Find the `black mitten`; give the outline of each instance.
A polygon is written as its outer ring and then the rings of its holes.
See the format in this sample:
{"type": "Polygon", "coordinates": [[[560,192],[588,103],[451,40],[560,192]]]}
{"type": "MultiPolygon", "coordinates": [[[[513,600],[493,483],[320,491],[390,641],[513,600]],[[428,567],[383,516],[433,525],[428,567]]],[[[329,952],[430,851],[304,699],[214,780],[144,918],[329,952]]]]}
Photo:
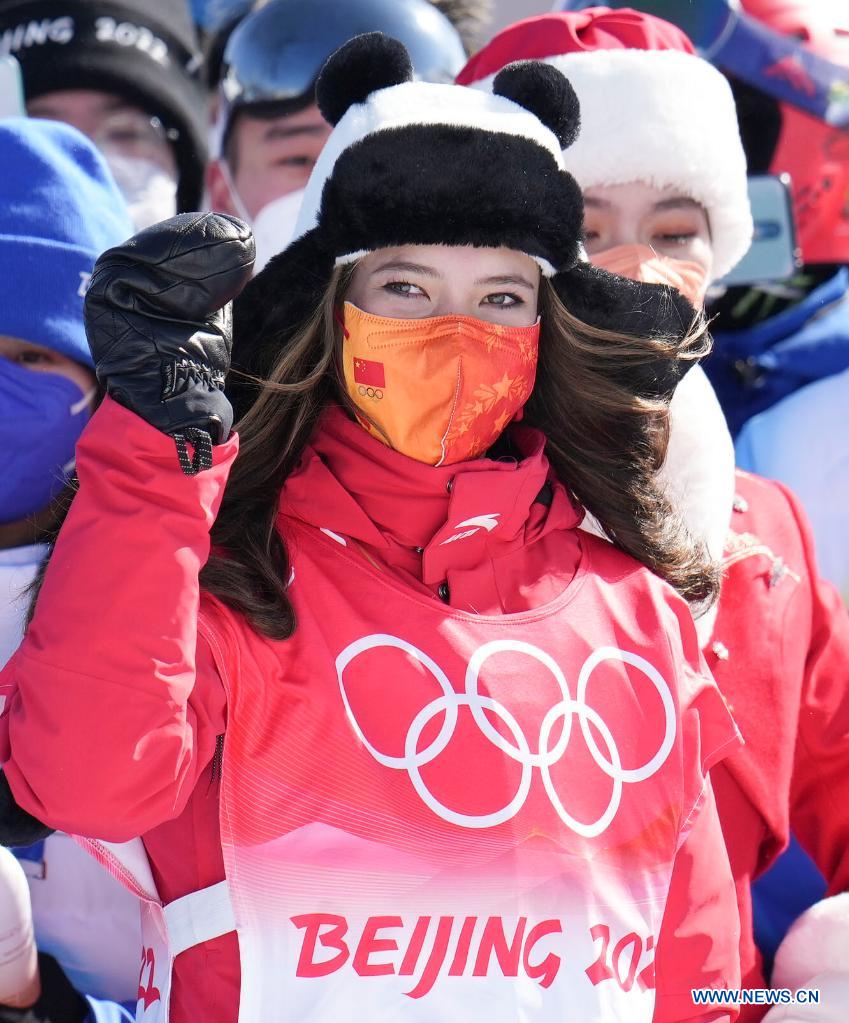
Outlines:
{"type": "Polygon", "coordinates": [[[89,1014],[89,1004],[74,988],[59,965],[53,957],[45,953],[39,953],[38,957],[41,982],[41,994],[38,1000],[32,1007],[25,1009],[10,1008],[0,1005],[0,1023],[84,1023],[89,1014]]]}
{"type": "Polygon", "coordinates": [[[184,471],[190,475],[211,464],[211,445],[227,439],[232,425],[232,409],[224,393],[224,379],[229,368],[232,342],[231,302],[251,277],[255,250],[251,230],[237,218],[209,213],[182,214],[141,232],[122,245],[110,249],[97,260],[85,300],[86,329],[98,377],[110,396],[158,429],[175,438],[184,471]],[[195,444],[195,461],[189,463],[185,441],[195,444]]]}
{"type": "Polygon", "coordinates": [[[0,770],[0,846],[29,846],[47,837],[54,829],[47,827],[26,811],[19,807],[15,800],[5,775],[0,770]]]}

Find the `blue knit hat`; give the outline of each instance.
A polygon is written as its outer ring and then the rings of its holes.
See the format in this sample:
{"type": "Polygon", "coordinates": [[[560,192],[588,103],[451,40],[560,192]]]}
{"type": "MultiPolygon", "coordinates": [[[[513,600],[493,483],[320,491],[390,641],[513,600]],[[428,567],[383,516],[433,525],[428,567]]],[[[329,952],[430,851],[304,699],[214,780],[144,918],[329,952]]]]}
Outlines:
{"type": "Polygon", "coordinates": [[[123,199],[101,155],[81,133],[67,125],[44,120],[15,118],[0,120],[0,333],[49,348],[89,367],[93,364],[83,325],[83,297],[95,261],[101,253],[135,233],[123,199]]]}

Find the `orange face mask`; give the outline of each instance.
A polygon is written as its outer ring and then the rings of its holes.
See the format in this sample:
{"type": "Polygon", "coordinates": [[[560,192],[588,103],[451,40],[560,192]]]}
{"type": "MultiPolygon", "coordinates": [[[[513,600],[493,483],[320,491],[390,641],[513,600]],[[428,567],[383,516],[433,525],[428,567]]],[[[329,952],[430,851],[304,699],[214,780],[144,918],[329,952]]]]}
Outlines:
{"type": "Polygon", "coordinates": [[[593,264],[620,276],[646,283],[669,285],[678,291],[697,308],[702,308],[708,284],[707,271],[698,263],[659,255],[649,246],[638,244],[626,244],[607,249],[592,256],[590,260],[593,264]]]}
{"type": "Polygon", "coordinates": [[[369,432],[395,450],[429,465],[449,465],[479,456],[486,451],[525,404],[533,388],[538,353],[539,323],[526,327],[508,327],[465,316],[447,316],[408,320],[380,317],[344,303],[343,375],[348,394],[364,415],[359,419],[369,432]]]}

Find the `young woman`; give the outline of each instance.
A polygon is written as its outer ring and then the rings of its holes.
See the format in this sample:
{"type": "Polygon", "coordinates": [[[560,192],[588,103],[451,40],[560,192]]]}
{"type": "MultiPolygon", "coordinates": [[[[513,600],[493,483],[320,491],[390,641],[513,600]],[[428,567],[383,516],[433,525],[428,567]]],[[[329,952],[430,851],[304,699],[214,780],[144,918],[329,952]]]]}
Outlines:
{"type": "MultiPolygon", "coordinates": [[[[727,426],[706,377],[697,368],[684,379],[671,402],[670,457],[663,473],[691,528],[713,547],[719,540],[725,574],[716,613],[697,620],[706,659],[731,707],[747,744],[712,773],[737,888],[742,924],[741,963],[745,987],[764,987],[764,969],[753,934],[752,882],[774,862],[793,829],[828,880],[830,895],[849,891],[849,692],[845,684],[849,654],[849,620],[834,589],[819,577],[810,527],[796,497],[781,485],[735,470],[727,426]]],[[[638,11],[597,8],[536,18],[504,29],[465,68],[461,80],[483,82],[510,61],[543,57],[572,81],[582,105],[582,137],[563,157],[585,193],[585,245],[592,262],[640,280],[665,281],[700,303],[710,282],[726,274],[748,249],[752,224],[746,189],[745,161],[731,91],[721,74],[694,54],[691,43],[674,25],[638,11]]],[[[794,942],[792,963],[785,959],[776,986],[820,986],[817,974],[829,972],[829,996],[838,982],[840,1012],[849,997],[845,895],[813,909],[808,939],[794,942]]],[[[794,1019],[822,1018],[823,1006],[793,1007],[794,1019]]],[[[744,1007],[740,1019],[760,1020],[768,1006],[755,1004],[744,1007]]]]}
{"type": "Polygon", "coordinates": [[[84,836],[124,879],[138,848],[115,846],[141,835],[146,862],[132,878],[149,903],[138,1015],[145,1020],[557,1019],[728,1020],[735,1010],[693,1002],[692,989],[737,985],[737,908],[706,770],[738,742],[728,712],[701,659],[687,602],[711,599],[716,579],[704,554],[678,527],[653,479],[665,447],[665,399],[679,367],[704,349],[704,323],[671,290],[634,284],[578,264],[581,194],[562,168],[562,146],[575,136],[577,112],[563,76],[539,64],[507,69],[492,94],[412,82],[405,50],[380,35],[354,39],[331,59],[316,88],[322,112],[335,126],[307,189],[298,239],[244,290],[237,313],[236,359],[242,374],[238,439],[222,384],[229,365],[227,302],[250,276],[252,245],[243,224],[211,215],[178,218],[101,257],[86,304],[97,371],[109,394],[78,446],[79,490],[56,545],[26,641],[4,674],[9,708],[1,720],[5,779],[23,811],[84,836]],[[583,499],[618,545],[577,531],[583,499]],[[619,311],[634,337],[603,328],[619,311]],[[622,351],[621,364],[604,357],[611,343],[622,351]]]}

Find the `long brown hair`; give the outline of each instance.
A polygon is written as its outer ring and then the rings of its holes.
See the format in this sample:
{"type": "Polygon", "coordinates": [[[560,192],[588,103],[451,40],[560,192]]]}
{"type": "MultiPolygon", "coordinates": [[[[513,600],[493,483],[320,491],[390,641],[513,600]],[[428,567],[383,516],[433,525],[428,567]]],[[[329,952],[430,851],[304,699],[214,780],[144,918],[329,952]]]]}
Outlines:
{"type": "MultiPolygon", "coordinates": [[[[525,422],[540,428],[547,438],[547,452],[555,473],[599,522],[613,543],[648,566],[693,603],[707,604],[718,595],[718,574],[703,548],[690,537],[659,488],[656,475],[664,459],[668,440],[667,401],[637,395],[632,382],[648,367],[664,360],[697,359],[708,351],[709,338],[704,320],[698,317],[686,338],[637,338],[593,327],[572,316],[547,281],[543,280],[540,296],[542,326],[537,384],[525,410],[525,422]]],[[[284,326],[257,341],[282,352],[258,388],[258,396],[237,424],[241,444],[212,533],[213,551],[200,576],[203,588],[244,615],[255,630],[273,639],[287,639],[295,630],[295,615],[286,590],[290,569],[287,549],[275,526],[281,488],[296,465],[324,410],[330,403],[348,404],[339,387],[336,356],[340,336],[334,313],[344,298],[353,270],[337,269],[318,309],[292,338],[284,326]]]]}

